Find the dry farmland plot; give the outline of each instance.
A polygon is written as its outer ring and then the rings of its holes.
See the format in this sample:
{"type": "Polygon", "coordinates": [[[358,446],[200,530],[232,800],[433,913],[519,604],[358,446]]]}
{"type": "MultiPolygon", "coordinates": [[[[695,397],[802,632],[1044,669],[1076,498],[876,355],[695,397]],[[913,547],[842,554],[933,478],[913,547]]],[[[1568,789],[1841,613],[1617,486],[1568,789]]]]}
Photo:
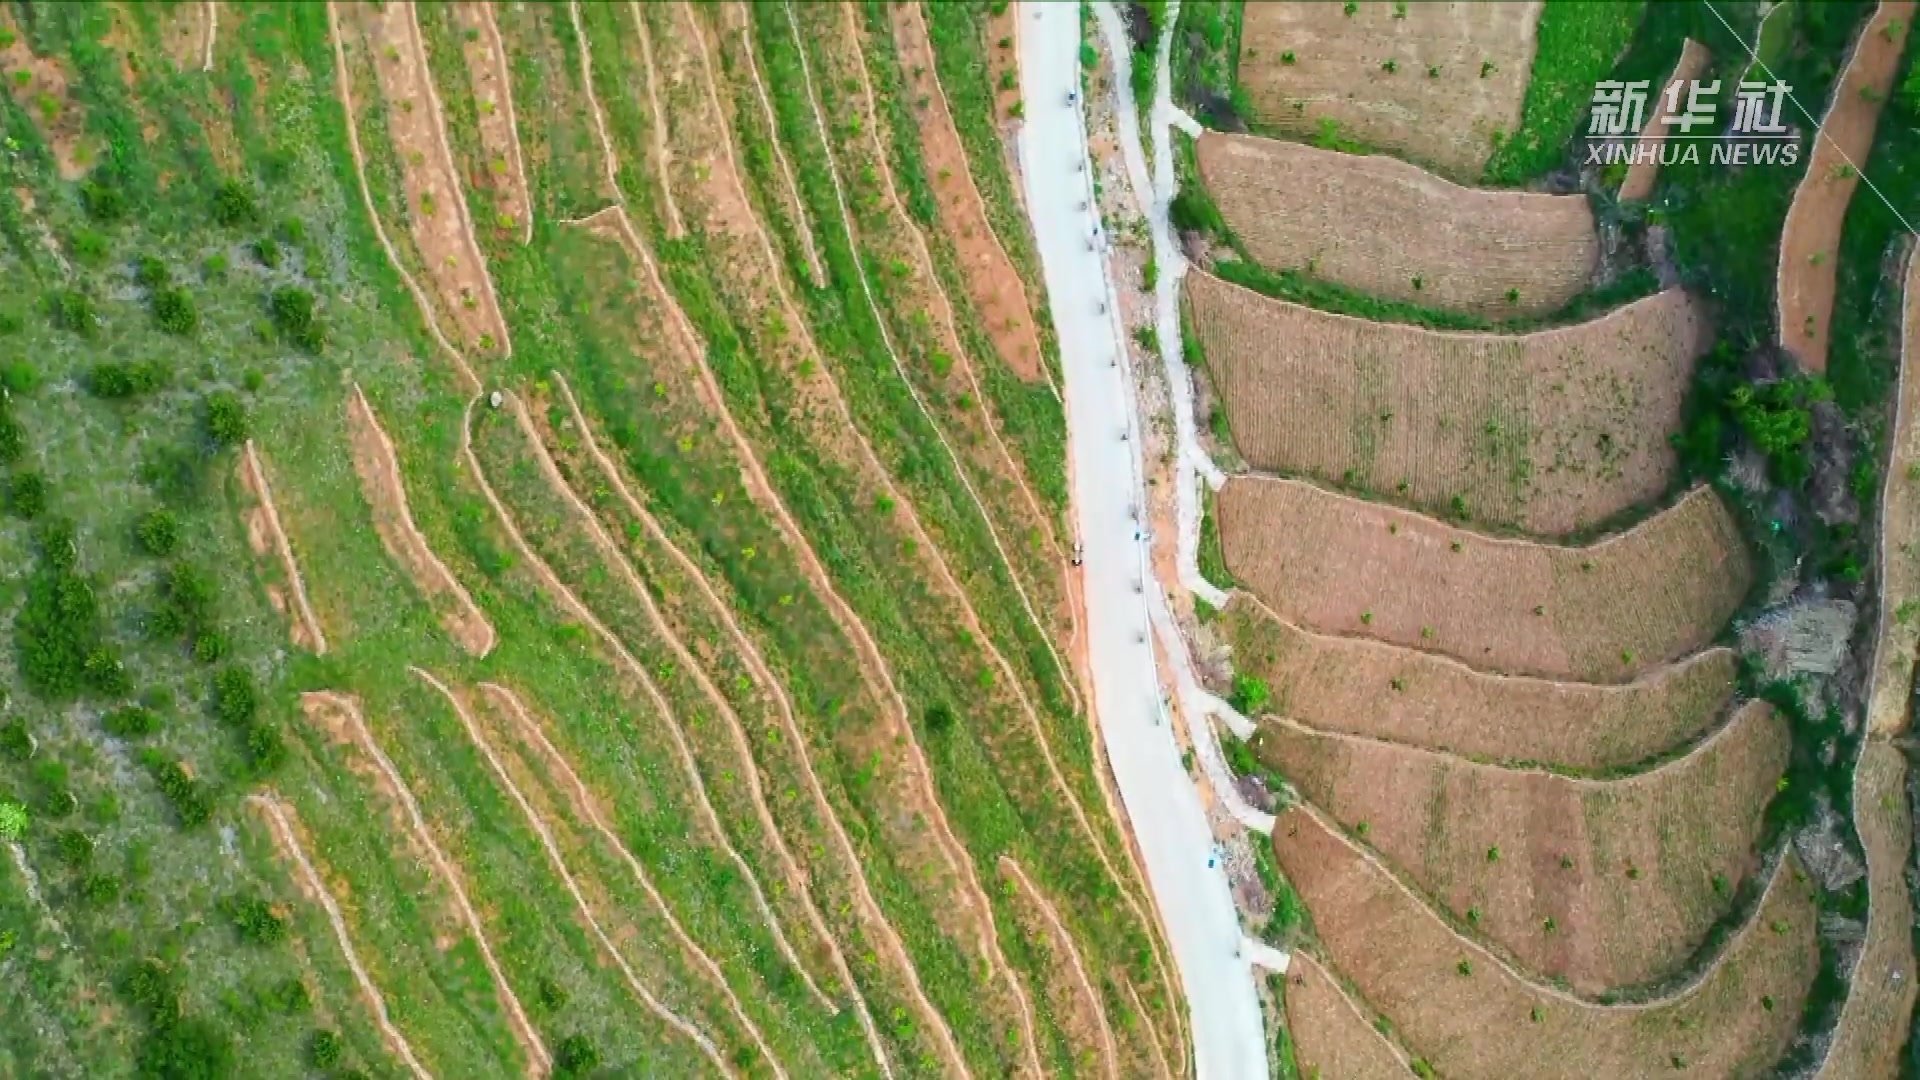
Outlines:
{"type": "Polygon", "coordinates": [[[1867,705],[1868,729],[1874,736],[1891,737],[1909,726],[1916,658],[1920,651],[1920,259],[1908,258],[1903,303],[1901,355],[1892,428],[1887,437],[1889,458],[1880,500],[1878,551],[1880,601],[1867,705]]]}
{"type": "Polygon", "coordinates": [[[0,68],[14,102],[27,113],[50,148],[60,177],[65,180],[77,179],[92,168],[99,154],[99,139],[88,134],[87,110],[69,89],[75,80],[71,66],[60,57],[35,55],[11,10],[0,13],[0,68]]]}
{"type": "Polygon", "coordinates": [[[1330,314],[1269,298],[1196,272],[1187,287],[1191,314],[1239,451],[1253,466],[1383,493],[1416,505],[1543,535],[1565,535],[1662,497],[1672,482],[1677,459],[1667,437],[1678,428],[1695,361],[1713,340],[1701,305],[1679,289],[1659,293],[1587,323],[1517,336],[1447,333],[1330,314]]]}
{"type": "Polygon", "coordinates": [[[1410,1070],[1406,1057],[1384,1036],[1324,968],[1310,956],[1298,951],[1293,953],[1284,988],[1285,1023],[1294,1041],[1295,1059],[1303,1075],[1331,1080],[1403,1080],[1410,1070]]]}
{"type": "Polygon", "coordinates": [[[1905,871],[1911,857],[1913,830],[1909,807],[1908,762],[1898,746],[1877,739],[1867,742],[1856,769],[1853,796],[1855,822],[1868,865],[1869,903],[1866,939],[1850,975],[1849,990],[1826,1062],[1819,1075],[1840,1080],[1862,1079],[1895,1075],[1915,1001],[1915,953],[1912,939],[1913,905],[1905,871]]]}
{"type": "Polygon", "coordinates": [[[1317,135],[1330,124],[1341,135],[1463,177],[1477,178],[1494,149],[1496,133],[1513,133],[1519,128],[1525,91],[1534,56],[1541,3],[1369,3],[1252,3],[1245,9],[1238,73],[1259,125],[1292,134],[1317,135]]]}
{"type": "Polygon", "coordinates": [[[318,655],[327,653],[327,640],[308,598],[306,586],[276,505],[264,465],[253,442],[249,440],[244,446],[238,469],[239,483],[256,505],[244,515],[249,544],[256,556],[272,555],[277,561],[281,578],[278,583],[265,583],[265,590],[274,607],[289,619],[293,644],[318,655]]]}
{"type": "Polygon", "coordinates": [[[1598,266],[1599,242],[1587,197],[1467,189],[1389,157],[1351,155],[1291,142],[1209,132],[1196,145],[1199,174],[1231,230],[1257,262],[1274,270],[1297,270],[1371,295],[1496,318],[1554,312],[1587,287],[1598,266]]]}
{"type": "Polygon", "coordinates": [[[1626,532],[1582,548],[1487,537],[1405,511],[1353,499],[1296,481],[1243,477],[1229,480],[1218,500],[1222,548],[1229,570],[1282,619],[1312,631],[1364,638],[1452,657],[1478,670],[1602,682],[1625,682],[1708,645],[1744,599],[1753,571],[1735,521],[1711,489],[1701,488],[1626,532]]]}
{"type": "Polygon", "coordinates": [[[1768,1070],[1791,1043],[1819,963],[1812,887],[1791,855],[1782,861],[1752,917],[1737,930],[1712,963],[1673,996],[1640,1005],[1603,1006],[1582,1001],[1518,976],[1490,952],[1456,934],[1372,859],[1329,828],[1312,812],[1296,808],[1281,815],[1273,834],[1278,861],[1310,909],[1326,958],[1393,1027],[1410,1050],[1443,1076],[1509,1076],[1534,1078],[1669,1075],[1678,1068],[1706,1076],[1754,1076],[1768,1070]]]}
{"type": "Polygon", "coordinates": [[[1881,110],[1893,86],[1916,5],[1910,0],[1883,0],[1860,32],[1819,128],[1782,229],[1777,286],[1781,343],[1808,371],[1826,370],[1842,226],[1848,205],[1859,183],[1858,169],[1867,161],[1881,110]]]}
{"type": "Polygon", "coordinates": [[[477,224],[526,244],[532,238],[532,215],[520,136],[508,75],[509,59],[495,19],[494,5],[483,1],[415,6],[429,55],[441,34],[458,34],[458,65],[465,73],[454,92],[442,88],[450,128],[455,115],[466,121],[469,114],[479,144],[465,154],[456,149],[456,160],[465,166],[467,188],[487,211],[477,224]],[[453,93],[463,94],[467,100],[454,100],[453,93]]]}
{"type": "MultiPolygon", "coordinates": [[[[1684,86],[1706,73],[1711,56],[1706,47],[1690,38],[1684,42],[1681,54],[1667,81],[1663,84],[1656,106],[1641,130],[1645,134],[1641,145],[1660,146],[1666,139],[1669,130],[1668,119],[1685,111],[1684,91],[1673,90],[1675,86],[1684,86]],[[1670,99],[1674,105],[1672,109],[1667,108],[1670,99]]],[[[1620,201],[1644,201],[1652,195],[1658,175],[1658,158],[1653,152],[1642,150],[1629,167],[1618,191],[1620,201]]]]}
{"type": "Polygon", "coordinates": [[[1696,739],[1720,720],[1735,689],[1736,658],[1731,649],[1714,648],[1656,670],[1629,684],[1601,685],[1479,673],[1452,660],[1382,643],[1306,632],[1274,616],[1254,596],[1236,592],[1219,624],[1232,647],[1235,671],[1265,680],[1274,695],[1269,712],[1314,729],[1383,739],[1491,763],[1533,763],[1566,770],[1598,771],[1636,764],[1696,739]]]}
{"type": "Polygon", "coordinates": [[[1683,968],[1730,906],[1754,863],[1764,810],[1786,766],[1790,737],[1786,723],[1766,704],[1743,706],[1720,732],[1684,757],[1630,778],[1580,781],[1535,770],[1478,765],[1445,755],[1352,736],[1319,734],[1277,719],[1266,722],[1254,742],[1255,751],[1333,819],[1357,833],[1457,922],[1511,954],[1525,970],[1560,980],[1587,995],[1665,979],[1683,968]]]}

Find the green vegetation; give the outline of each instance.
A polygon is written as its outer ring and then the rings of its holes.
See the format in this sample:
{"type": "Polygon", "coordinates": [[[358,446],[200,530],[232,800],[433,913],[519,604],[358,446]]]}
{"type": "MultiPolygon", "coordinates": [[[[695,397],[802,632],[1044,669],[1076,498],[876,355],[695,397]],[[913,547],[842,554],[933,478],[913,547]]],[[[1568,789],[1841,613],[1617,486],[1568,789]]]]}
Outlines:
{"type": "Polygon", "coordinates": [[[1589,3],[1578,0],[1549,0],[1542,8],[1536,32],[1536,51],[1526,91],[1520,130],[1496,138],[1495,152],[1487,164],[1482,182],[1502,187],[1521,184],[1559,165],[1581,119],[1587,114],[1596,82],[1605,79],[1631,41],[1647,7],[1645,0],[1611,3],[1589,3]]]}

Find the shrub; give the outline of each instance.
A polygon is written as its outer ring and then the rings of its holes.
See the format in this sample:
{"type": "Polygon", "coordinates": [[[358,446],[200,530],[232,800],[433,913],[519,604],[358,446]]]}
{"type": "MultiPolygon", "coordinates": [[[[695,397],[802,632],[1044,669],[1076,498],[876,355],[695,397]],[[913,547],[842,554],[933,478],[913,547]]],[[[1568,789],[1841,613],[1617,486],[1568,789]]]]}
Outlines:
{"type": "Polygon", "coordinates": [[[557,1080],[585,1075],[599,1066],[600,1058],[597,1048],[586,1035],[574,1034],[564,1038],[555,1046],[553,1077],[557,1080]]]}
{"type": "Polygon", "coordinates": [[[122,883],[117,876],[102,872],[87,875],[80,884],[80,892],[83,899],[89,904],[96,907],[104,906],[118,899],[121,893],[122,883]]]}
{"type": "Polygon", "coordinates": [[[86,685],[98,694],[107,697],[123,697],[131,691],[130,679],[121,660],[107,647],[103,645],[96,648],[87,655],[84,666],[84,674],[86,685]]]}
{"type": "Polygon", "coordinates": [[[231,1038],[226,1032],[203,1020],[186,1018],[152,1028],[144,1040],[138,1053],[137,1068],[139,1075],[164,1080],[202,1080],[235,1075],[235,1053],[231,1038]]]}
{"type": "Polygon", "coordinates": [[[244,742],[244,750],[250,775],[256,779],[263,779],[275,772],[283,765],[287,757],[287,752],[279,729],[266,723],[253,723],[247,727],[244,742]]]}
{"type": "Polygon", "coordinates": [[[1811,436],[1812,406],[1831,399],[1832,390],[1824,380],[1816,376],[1799,376],[1764,384],[1743,384],[1733,388],[1727,398],[1729,410],[1736,424],[1766,458],[1775,480],[1781,484],[1796,487],[1803,483],[1811,473],[1811,460],[1805,450],[1811,436]]]}
{"type": "Polygon", "coordinates": [[[0,408],[0,464],[9,464],[21,458],[25,448],[25,438],[23,430],[9,412],[0,408]]]}
{"type": "Polygon", "coordinates": [[[15,762],[25,762],[32,757],[36,747],[35,741],[23,721],[16,720],[0,726],[0,756],[15,762]]]}
{"type": "Polygon", "coordinates": [[[162,388],[170,381],[170,371],[160,360],[144,360],[130,363],[108,362],[97,364],[88,370],[83,380],[87,390],[96,397],[107,400],[126,400],[146,395],[162,388]]]}
{"type": "Polygon", "coordinates": [[[151,768],[157,784],[172,806],[182,827],[191,829],[204,824],[211,818],[212,807],[202,787],[180,762],[156,758],[151,768]]]}
{"type": "Polygon", "coordinates": [[[84,833],[76,829],[67,829],[56,835],[54,845],[56,856],[65,866],[76,869],[83,868],[91,861],[95,848],[94,841],[84,833]]]}
{"type": "Polygon", "coordinates": [[[250,723],[255,719],[258,707],[258,693],[253,677],[246,668],[230,667],[222,670],[214,677],[212,703],[215,716],[225,725],[238,728],[250,723]]]}
{"type": "Polygon", "coordinates": [[[125,218],[128,208],[128,202],[124,192],[116,185],[101,179],[91,179],[80,189],[80,198],[87,215],[97,223],[108,224],[117,222],[125,218]]]}
{"type": "Polygon", "coordinates": [[[217,631],[208,630],[198,634],[194,639],[192,647],[193,655],[197,661],[207,664],[216,663],[227,656],[229,651],[229,643],[225,635],[217,631]]]}
{"type": "Polygon", "coordinates": [[[171,283],[171,274],[163,260],[153,256],[140,256],[134,263],[134,279],[139,285],[150,290],[160,290],[171,283]]]}
{"type": "Polygon", "coordinates": [[[48,300],[48,313],[55,326],[83,336],[91,337],[98,329],[99,319],[91,298],[85,293],[77,289],[61,289],[50,294],[48,300]]]}
{"type": "Polygon", "coordinates": [[[214,220],[222,226],[231,227],[251,222],[257,217],[257,204],[251,191],[242,181],[230,179],[222,183],[216,191],[212,207],[214,220]]]}
{"type": "Polygon", "coordinates": [[[25,835],[30,823],[30,817],[26,805],[10,800],[0,800],[0,838],[9,841],[17,841],[25,835]]]}
{"type": "Polygon", "coordinates": [[[210,394],[205,403],[205,431],[215,446],[224,447],[238,445],[250,436],[250,421],[245,407],[236,395],[226,390],[210,394]]]}
{"type": "Polygon", "coordinates": [[[1271,689],[1265,681],[1249,675],[1237,674],[1233,679],[1229,702],[1236,711],[1248,716],[1255,716],[1271,702],[1271,689]]]}
{"type": "Polygon", "coordinates": [[[16,395],[30,394],[38,388],[41,378],[39,371],[33,364],[23,358],[0,364],[0,388],[4,388],[9,394],[16,395]]]}
{"type": "Polygon", "coordinates": [[[298,976],[286,978],[269,990],[265,996],[270,1007],[284,1015],[292,1015],[303,1014],[311,1010],[312,1004],[311,995],[304,982],[298,976]]]}
{"type": "Polygon", "coordinates": [[[269,297],[269,311],[273,322],[285,339],[305,349],[316,352],[324,343],[324,335],[315,313],[315,300],[311,292],[297,287],[285,286],[273,290],[269,297]]]}
{"type": "Polygon", "coordinates": [[[344,1042],[336,1031],[322,1029],[313,1032],[308,1041],[307,1054],[309,1062],[314,1068],[323,1070],[328,1069],[339,1063],[344,1051],[344,1042]]]}
{"type": "Polygon", "coordinates": [[[130,739],[144,738],[157,732],[161,725],[160,717],[154,710],[141,706],[126,706],[104,714],[101,723],[104,731],[115,738],[130,739]]]}
{"type": "Polygon", "coordinates": [[[159,582],[160,602],[148,617],[146,628],[150,635],[158,639],[169,639],[183,636],[198,637],[211,620],[215,597],[213,582],[205,572],[191,565],[181,564],[173,567],[159,582]]]}
{"type": "Polygon", "coordinates": [[[953,711],[945,702],[933,704],[926,712],[925,717],[926,727],[930,733],[939,734],[949,730],[956,720],[953,711]]]}
{"type": "Polygon", "coordinates": [[[33,520],[45,512],[47,501],[47,487],[44,477],[35,472],[19,472],[9,478],[6,490],[8,512],[24,520],[33,520]]]}
{"type": "Polygon", "coordinates": [[[275,913],[267,901],[259,897],[234,897],[225,902],[223,909],[243,941],[253,945],[272,946],[284,940],[287,934],[286,921],[275,913]]]}
{"type": "Polygon", "coordinates": [[[21,677],[28,687],[43,697],[58,699],[70,697],[82,688],[89,660],[98,648],[101,632],[97,600],[92,585],[58,557],[50,558],[43,554],[42,564],[28,580],[26,598],[15,618],[15,639],[21,677]]]}
{"type": "Polygon", "coordinates": [[[177,515],[165,508],[156,508],[142,515],[135,525],[134,534],[139,549],[146,554],[157,557],[170,556],[177,548],[180,536],[180,524],[177,515]]]}
{"type": "Polygon", "coordinates": [[[178,336],[190,336],[197,328],[198,322],[197,311],[190,294],[180,287],[157,291],[152,298],[152,310],[156,321],[163,331],[178,336]]]}

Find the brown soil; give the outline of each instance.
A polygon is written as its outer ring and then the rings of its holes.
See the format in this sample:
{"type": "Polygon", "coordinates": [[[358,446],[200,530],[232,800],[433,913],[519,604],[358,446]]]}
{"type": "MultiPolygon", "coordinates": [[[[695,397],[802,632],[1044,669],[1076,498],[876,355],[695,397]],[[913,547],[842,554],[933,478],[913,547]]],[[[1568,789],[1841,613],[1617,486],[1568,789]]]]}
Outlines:
{"type": "Polygon", "coordinates": [[[1468,180],[1477,179],[1493,150],[1496,138],[1519,130],[1526,87],[1534,57],[1541,2],[1485,4],[1369,3],[1252,4],[1246,8],[1237,74],[1261,123],[1292,134],[1315,136],[1330,121],[1342,136],[1425,163],[1468,180]],[[1390,60],[1397,66],[1391,73],[1382,67],[1390,60]]]}
{"type": "MultiPolygon", "coordinates": [[[[629,869],[634,878],[672,932],[680,948],[724,996],[734,1017],[754,1038],[769,1061],[776,1060],[715,961],[686,931],[644,870],[606,820],[600,808],[600,802],[575,773],[565,756],[553,745],[531,713],[512,691],[498,684],[482,683],[479,688],[488,695],[496,715],[511,718],[516,739],[536,751],[549,770],[549,777],[565,789],[573,813],[590,824],[629,869]]],[[[491,748],[486,749],[490,761],[495,760],[491,748]]],[[[523,794],[515,794],[516,801],[524,798],[523,794]]]]}
{"type": "Polygon", "coordinates": [[[1847,209],[1869,155],[1881,110],[1890,93],[1916,6],[1913,0],[1882,0],[1856,41],[1809,154],[1805,171],[1783,225],[1778,269],[1779,325],[1782,344],[1807,370],[1825,371],[1841,233],[1847,209]]]}
{"type": "Polygon", "coordinates": [[[387,552],[428,599],[445,630],[467,653],[485,657],[495,645],[495,631],[486,617],[432,549],[412,520],[395,449],[361,390],[355,384],[346,406],[354,467],[371,510],[374,526],[387,552]]]}
{"type": "Polygon", "coordinates": [[[1284,992],[1285,1024],[1294,1041],[1295,1060],[1301,1076],[1315,1080],[1402,1080],[1410,1074],[1410,1064],[1396,1046],[1372,1026],[1372,1021],[1320,965],[1304,952],[1294,951],[1291,956],[1284,992]]]}
{"type": "Polygon", "coordinates": [[[1712,344],[1712,332],[1703,306],[1678,288],[1645,298],[1591,322],[1519,336],[1441,332],[1326,313],[1281,301],[1195,271],[1186,288],[1190,312],[1240,454],[1253,466],[1379,492],[1436,512],[1469,513],[1474,521],[1556,537],[1589,528],[1662,497],[1674,479],[1678,461],[1668,436],[1678,429],[1696,358],[1712,344]]]}
{"type": "Polygon", "coordinates": [[[291,590],[292,616],[290,636],[295,645],[319,656],[327,652],[326,638],[309,602],[304,582],[280,519],[263,465],[253,442],[249,440],[244,447],[238,470],[240,482],[257,504],[245,517],[249,543],[256,556],[264,556],[271,550],[279,562],[285,580],[280,587],[268,583],[267,592],[275,607],[285,615],[288,608],[286,590],[291,590]]]}
{"type": "MultiPolygon", "coordinates": [[[[390,264],[406,286],[432,337],[451,361],[463,384],[472,392],[479,392],[481,385],[462,352],[453,345],[442,330],[435,309],[390,238],[373,201],[366,177],[366,158],[359,138],[358,123],[349,122],[346,126],[348,138],[363,206],[380,244],[390,264]]],[[[357,116],[352,89],[352,76],[347,65],[345,40],[342,33],[336,4],[329,0],[327,8],[336,61],[335,82],[342,106],[349,118],[357,116]]]]}
{"type": "Polygon", "coordinates": [[[415,666],[410,671],[437,691],[447,700],[475,746],[480,751],[503,788],[520,808],[545,849],[556,873],[573,898],[582,921],[600,943],[606,956],[621,972],[631,991],[654,1014],[697,1044],[722,1075],[732,1076],[736,1073],[725,1063],[707,1035],[660,1002],[626,960],[622,951],[602,928],[580,886],[566,864],[551,829],[526,798],[483,734],[462,699],[436,677],[415,666]]]}
{"type": "MultiPolygon", "coordinates": [[[[1000,871],[1014,884],[1014,892],[1032,914],[1024,920],[1026,937],[1038,951],[1051,958],[1053,1017],[1068,1031],[1071,1043],[1077,1047],[1099,1046],[1103,1070],[1110,1077],[1120,1076],[1117,1048],[1099,994],[1089,976],[1076,944],[1049,899],[1038,889],[1013,858],[1003,855],[997,860],[1000,871]]],[[[1133,1062],[1129,1068],[1137,1068],[1140,1063],[1133,1062]]]]}
{"type": "Polygon", "coordinates": [[[498,963],[464,885],[460,871],[437,842],[414,797],[394,765],[375,740],[356,701],[335,693],[312,692],[301,695],[301,706],[310,720],[350,739],[373,765],[378,778],[376,785],[388,803],[403,814],[406,835],[425,853],[433,876],[446,887],[465,929],[477,945],[515,1038],[527,1056],[526,1069],[530,1076],[545,1076],[552,1068],[552,1058],[498,963]]]}
{"type": "Polygon", "coordinates": [[[1672,98],[1677,108],[1670,110],[1666,107],[1668,92],[1677,84],[1683,86],[1705,74],[1712,55],[1703,45],[1689,38],[1684,43],[1681,55],[1668,79],[1661,88],[1653,111],[1642,127],[1642,144],[1655,149],[1639,151],[1647,157],[1630,165],[1619,189],[1618,198],[1622,201],[1644,201],[1652,195],[1658,174],[1657,150],[1666,139],[1669,129],[1664,119],[1685,110],[1685,92],[1672,98]]]}
{"type": "Polygon", "coordinates": [[[1737,525],[1711,488],[1702,488],[1623,533],[1585,547],[1565,547],[1475,534],[1408,512],[1325,491],[1297,481],[1237,476],[1220,492],[1217,504],[1222,547],[1229,570],[1281,618],[1312,631],[1363,638],[1452,657],[1479,670],[1595,682],[1624,683],[1707,646],[1743,600],[1753,570],[1737,525]]]}
{"type": "MultiPolygon", "coordinates": [[[[347,35],[346,46],[364,50],[364,60],[376,76],[405,199],[402,212],[443,319],[463,352],[505,356],[511,349],[508,329],[500,312],[485,261],[477,244],[464,193],[448,146],[442,109],[428,68],[412,3],[395,3],[378,7],[366,4],[330,5],[347,35]]],[[[349,84],[342,84],[350,117],[357,117],[349,84]]]]}
{"type": "Polygon", "coordinates": [[[218,15],[216,5],[209,0],[196,3],[182,3],[170,5],[159,13],[156,33],[164,53],[175,69],[181,72],[205,72],[211,70],[218,15]]]}
{"type": "Polygon", "coordinates": [[[1623,685],[1599,685],[1483,674],[1454,661],[1377,642],[1311,633],[1281,620],[1252,595],[1237,591],[1217,626],[1232,648],[1235,671],[1265,680],[1274,694],[1269,712],[1317,730],[1372,737],[1497,764],[1541,764],[1562,769],[1597,770],[1634,765],[1700,737],[1722,717],[1735,689],[1736,657],[1730,648],[1712,648],[1623,685]]]}
{"type": "Polygon", "coordinates": [[[1909,727],[1916,657],[1920,655],[1920,258],[1908,257],[1903,296],[1900,368],[1896,379],[1895,412],[1888,439],[1889,460],[1881,493],[1877,559],[1880,594],[1867,711],[1869,732],[1888,738],[1909,727]]]}
{"type": "Polygon", "coordinates": [[[476,107],[478,135],[485,160],[483,175],[467,177],[469,186],[493,193],[497,216],[490,226],[519,235],[522,244],[532,242],[532,213],[505,50],[490,3],[461,2],[448,5],[453,24],[461,33],[461,50],[476,107]]]}
{"type": "Polygon", "coordinates": [[[0,37],[12,39],[0,52],[0,73],[17,104],[29,114],[49,143],[60,179],[74,181],[85,175],[99,158],[100,148],[97,138],[87,133],[86,110],[69,92],[74,78],[68,65],[56,57],[41,57],[30,51],[26,37],[10,10],[0,10],[0,37]]]}
{"type": "Polygon", "coordinates": [[[390,1049],[418,1080],[431,1080],[432,1074],[422,1065],[404,1036],[392,1023],[383,997],[360,960],[349,933],[339,906],[317,872],[297,834],[293,810],[274,795],[249,795],[246,800],[265,821],[276,845],[298,870],[297,883],[305,895],[322,906],[346,961],[390,1049]]]}
{"type": "Polygon", "coordinates": [[[1443,1076],[1507,1076],[1532,1078],[1669,1075],[1680,1067],[1705,1076],[1752,1076],[1767,1071],[1792,1042],[1819,962],[1813,888],[1791,855],[1782,860],[1753,917],[1736,932],[1713,962],[1673,996],[1638,1005],[1598,1006],[1522,978],[1495,955],[1455,933],[1375,862],[1303,808],[1282,813],[1273,835],[1278,861],[1305,901],[1328,959],[1395,1028],[1406,1044],[1443,1076]]]}
{"type": "Polygon", "coordinates": [[[1752,868],[1766,808],[1786,765],[1791,735],[1785,722],[1761,702],[1741,708],[1720,732],[1685,757],[1619,781],[1578,780],[1536,770],[1507,769],[1353,736],[1319,734],[1283,721],[1267,721],[1253,748],[1329,816],[1357,834],[1468,931],[1502,948],[1522,965],[1588,996],[1673,976],[1698,950],[1752,868]]]}
{"type": "Polygon", "coordinates": [[[1868,1080],[1899,1075],[1899,1057],[1906,1042],[1916,997],[1915,954],[1911,935],[1914,913],[1904,871],[1912,849],[1913,828],[1908,806],[1907,763],[1902,749],[1875,738],[1864,747],[1854,778],[1853,812],[1868,864],[1869,906],[1865,944],[1849,976],[1849,993],[1836,1027],[1832,1044],[1819,1076],[1836,1080],[1868,1080]]]}
{"type": "Polygon", "coordinates": [[[890,8],[893,36],[905,83],[920,122],[917,132],[946,233],[955,248],[970,298],[993,341],[997,354],[1021,380],[1053,382],[1044,362],[1034,324],[1034,311],[1020,276],[990,224],[935,69],[935,60],[926,25],[917,4],[901,4],[890,8]]]}
{"type": "Polygon", "coordinates": [[[1302,144],[1242,135],[1207,133],[1197,141],[1197,163],[1201,179],[1227,223],[1255,260],[1272,269],[1296,270],[1373,295],[1496,318],[1553,312],[1587,287],[1599,263],[1600,243],[1586,196],[1466,189],[1390,157],[1349,155],[1302,144]]]}
{"type": "Polygon", "coordinates": [[[628,0],[627,7],[642,49],[641,61],[645,76],[645,89],[649,107],[649,127],[653,136],[653,162],[658,174],[663,205],[667,216],[667,235],[675,239],[685,236],[685,228],[669,177],[673,161],[667,134],[669,115],[662,107],[651,35],[638,3],[628,0]]]}

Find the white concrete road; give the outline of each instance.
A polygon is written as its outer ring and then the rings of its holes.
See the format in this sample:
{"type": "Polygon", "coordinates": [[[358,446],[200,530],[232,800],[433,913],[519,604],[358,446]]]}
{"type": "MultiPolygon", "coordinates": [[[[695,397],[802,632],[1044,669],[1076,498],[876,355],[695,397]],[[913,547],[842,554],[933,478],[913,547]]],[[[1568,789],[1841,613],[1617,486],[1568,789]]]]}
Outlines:
{"type": "Polygon", "coordinates": [[[1134,831],[1190,1009],[1194,1061],[1198,1077],[1261,1080],[1268,1076],[1264,1026],[1238,916],[1223,869],[1207,865],[1214,841],[1201,801],[1187,773],[1161,701],[1147,599],[1156,592],[1137,515],[1145,505],[1138,419],[1123,347],[1125,338],[1101,253],[1089,246],[1098,214],[1091,206],[1091,171],[1081,110],[1067,101],[1080,85],[1078,4],[1023,4],[1020,38],[1022,92],[1026,119],[1019,144],[1025,188],[1062,352],[1077,526],[1084,546],[1085,591],[1096,716],[1127,815],[1134,831]]]}

